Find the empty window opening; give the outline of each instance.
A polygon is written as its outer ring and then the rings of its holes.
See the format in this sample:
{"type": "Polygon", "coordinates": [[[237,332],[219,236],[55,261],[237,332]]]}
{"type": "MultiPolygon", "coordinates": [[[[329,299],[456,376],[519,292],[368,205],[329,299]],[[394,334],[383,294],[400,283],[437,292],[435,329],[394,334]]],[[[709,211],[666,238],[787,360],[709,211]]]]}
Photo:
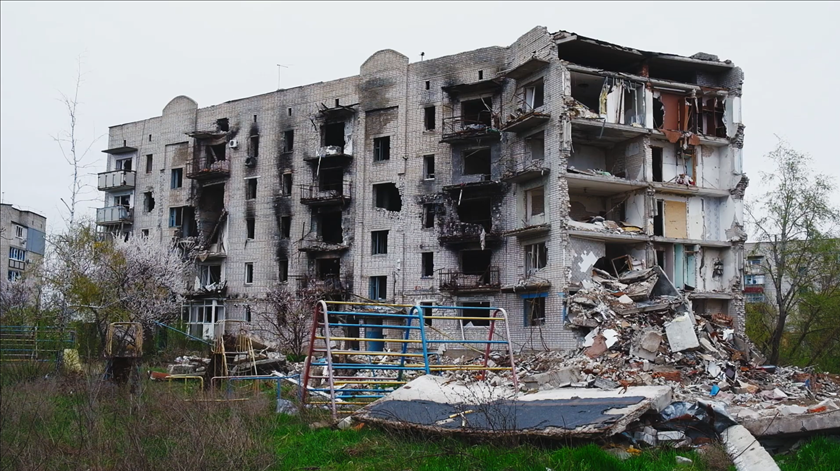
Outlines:
{"type": "MultiPolygon", "coordinates": [[[[422,313],[424,317],[424,326],[431,326],[434,320],[428,317],[434,316],[432,307],[422,307],[422,313]]],[[[422,301],[418,304],[421,306],[434,306],[434,302],[430,301],[422,301]]]]}
{"type": "Polygon", "coordinates": [[[245,200],[251,200],[256,198],[257,190],[257,178],[251,178],[246,179],[246,183],[245,200]]]}
{"type": "Polygon", "coordinates": [[[653,182],[663,182],[663,149],[660,147],[651,147],[652,155],[652,162],[653,182]]]}
{"type": "Polygon", "coordinates": [[[434,130],[435,128],[436,108],[433,106],[424,108],[424,124],[425,130],[434,130]]]}
{"type": "Polygon", "coordinates": [[[115,170],[131,171],[132,169],[132,161],[131,157],[126,159],[120,159],[115,161],[115,170]]]}
{"type": "Polygon", "coordinates": [[[599,76],[571,72],[571,94],[573,98],[584,105],[592,111],[596,113],[600,112],[601,103],[600,98],[604,83],[604,78],[599,76]]]}
{"type": "Polygon", "coordinates": [[[176,168],[171,170],[171,189],[181,188],[183,183],[183,168],[176,168]]]}
{"type": "Polygon", "coordinates": [[[146,173],[151,173],[153,169],[153,154],[147,154],[146,157],[146,173]]]}
{"type": "Polygon", "coordinates": [[[488,177],[491,175],[491,152],[489,147],[480,149],[466,150],[463,158],[464,164],[463,175],[484,175],[488,177]]]}
{"type": "Polygon", "coordinates": [[[148,137],[148,141],[151,142],[152,140],[152,134],[149,134],[148,137]]]}
{"type": "Polygon", "coordinates": [[[421,277],[432,277],[434,273],[434,252],[423,252],[421,255],[421,277]]]}
{"type": "Polygon", "coordinates": [[[199,279],[202,287],[204,287],[218,283],[222,282],[222,269],[221,265],[199,265],[199,279]]]}
{"type": "Polygon", "coordinates": [[[431,180],[435,178],[435,155],[425,155],[423,158],[423,165],[424,179],[431,180]]]}
{"type": "Polygon", "coordinates": [[[402,203],[399,191],[394,183],[373,184],[375,207],[385,209],[389,211],[401,211],[402,203]]]}
{"type": "Polygon", "coordinates": [[[371,234],[371,255],[388,254],[388,233],[387,229],[382,231],[373,231],[371,234]]]}
{"type": "Polygon", "coordinates": [[[430,90],[430,81],[425,81],[425,88],[426,90],[430,90]]]}
{"type": "Polygon", "coordinates": [[[127,145],[127,140],[123,140],[123,147],[126,147],[127,145]]]}
{"type": "Polygon", "coordinates": [[[374,276],[369,278],[369,298],[372,300],[383,300],[387,299],[387,276],[374,276]]]}
{"type": "Polygon", "coordinates": [[[142,229],[141,231],[141,235],[144,237],[148,237],[149,235],[149,229],[142,229]]]}
{"type": "Polygon", "coordinates": [[[665,269],[665,258],[666,252],[662,250],[657,250],[656,253],[656,265],[663,269],[665,269]]]}
{"type": "Polygon", "coordinates": [[[343,241],[342,218],[342,212],[330,212],[328,213],[321,213],[319,216],[319,228],[321,240],[326,243],[341,244],[343,241]]]}
{"type": "Polygon", "coordinates": [[[291,224],[291,216],[281,216],[280,225],[281,237],[286,238],[290,238],[291,224]]]}
{"type": "Polygon", "coordinates": [[[216,121],[216,125],[217,125],[220,131],[227,132],[229,131],[229,119],[227,118],[221,118],[216,121]]]}
{"type": "Polygon", "coordinates": [[[478,78],[479,80],[483,80],[483,70],[479,70],[478,73],[478,78]]]}
{"type": "Polygon", "coordinates": [[[487,126],[491,126],[492,118],[492,97],[485,97],[485,98],[470,100],[462,102],[462,125],[465,127],[472,124],[477,124],[487,126]]]}
{"type": "Polygon", "coordinates": [[[345,144],[345,122],[338,122],[336,123],[329,123],[323,126],[323,146],[336,146],[343,147],[345,144]]]}
{"type": "Polygon", "coordinates": [[[246,263],[245,264],[245,284],[250,284],[254,282],[254,265],[252,262],[248,262],[246,263]]]}
{"type": "Polygon", "coordinates": [[[458,208],[458,213],[460,221],[466,223],[478,224],[483,226],[486,232],[490,232],[492,227],[492,204],[490,198],[477,198],[479,199],[463,200],[458,208]]]}
{"type": "Polygon", "coordinates": [[[339,100],[337,97],[335,100],[335,105],[336,107],[340,106],[339,101],[339,100]]]}
{"type": "Polygon", "coordinates": [[[284,152],[292,152],[294,148],[294,130],[289,130],[284,132],[284,152]]]}
{"type": "Polygon", "coordinates": [[[282,176],[282,183],[281,188],[282,196],[290,196],[292,193],[292,188],[293,182],[291,173],[284,173],[282,176]]]}
{"type": "Polygon", "coordinates": [[[206,145],[205,150],[207,158],[207,163],[210,164],[217,161],[225,161],[226,159],[227,143],[222,143],[217,145],[206,145]]]}
{"type": "Polygon", "coordinates": [[[343,178],[344,172],[342,168],[322,168],[318,176],[318,185],[320,191],[330,191],[340,195],[343,194],[343,178]]]}
{"type": "Polygon", "coordinates": [[[150,212],[154,209],[155,205],[155,201],[153,196],[153,192],[145,192],[144,195],[144,208],[145,212],[150,212]]]}
{"type": "Polygon", "coordinates": [[[544,187],[538,187],[526,191],[526,211],[529,219],[535,216],[542,215],[545,213],[544,196],[544,187]]]}
{"type": "Polygon", "coordinates": [[[319,280],[326,280],[331,278],[334,279],[338,277],[340,273],[340,258],[328,258],[326,259],[318,259],[316,262],[316,275],[319,280]]]}
{"type": "Polygon", "coordinates": [[[246,219],[246,238],[249,239],[255,239],[255,218],[251,217],[247,218],[246,219]]]}
{"type": "Polygon", "coordinates": [[[654,216],[654,236],[664,236],[664,200],[656,200],[656,213],[654,216]]]}
{"type": "Polygon", "coordinates": [[[524,300],[524,306],[526,325],[531,326],[541,326],[545,324],[546,316],[545,305],[546,297],[536,297],[524,300]]]}
{"type": "Polygon", "coordinates": [[[260,138],[258,134],[253,134],[249,136],[250,157],[259,157],[259,146],[260,138]]]}
{"type": "Polygon", "coordinates": [[[278,277],[279,282],[287,282],[289,273],[289,260],[279,260],[278,277]]]}
{"type": "Polygon", "coordinates": [[[292,116],[292,108],[288,108],[287,111],[288,116],[292,116]]]}
{"type": "Polygon", "coordinates": [[[257,121],[257,115],[253,115],[253,122],[256,123],[257,121]]]}
{"type": "Polygon", "coordinates": [[[544,131],[529,137],[525,141],[527,146],[532,160],[544,160],[545,154],[545,148],[544,131]]]}
{"type": "Polygon", "coordinates": [[[433,228],[435,223],[435,219],[437,210],[437,205],[433,203],[424,204],[423,209],[423,228],[433,228]]]}
{"type": "Polygon", "coordinates": [[[524,247],[525,251],[525,273],[529,276],[534,274],[538,270],[546,267],[548,254],[545,242],[527,245],[524,247]]]}
{"type": "Polygon", "coordinates": [[[654,128],[659,129],[663,127],[664,123],[665,109],[664,105],[662,101],[659,96],[654,96],[653,99],[652,108],[654,124],[654,128]]]}
{"type": "Polygon", "coordinates": [[[383,136],[385,137],[374,138],[373,143],[374,158],[374,162],[378,162],[383,161],[390,160],[390,136],[383,136]]]}
{"type": "Polygon", "coordinates": [[[471,308],[482,308],[480,309],[461,309],[461,317],[478,318],[480,319],[467,319],[469,320],[462,319],[461,322],[463,326],[474,326],[478,327],[491,325],[489,319],[490,317],[490,302],[462,302],[460,306],[471,308]]]}
{"type": "Polygon", "coordinates": [[[526,112],[531,111],[544,105],[544,84],[542,80],[525,86],[525,98],[526,112]]]}
{"type": "Polygon", "coordinates": [[[462,250],[460,254],[462,273],[466,275],[476,275],[480,276],[479,284],[486,284],[490,283],[490,270],[492,255],[492,251],[488,250],[462,250]]]}

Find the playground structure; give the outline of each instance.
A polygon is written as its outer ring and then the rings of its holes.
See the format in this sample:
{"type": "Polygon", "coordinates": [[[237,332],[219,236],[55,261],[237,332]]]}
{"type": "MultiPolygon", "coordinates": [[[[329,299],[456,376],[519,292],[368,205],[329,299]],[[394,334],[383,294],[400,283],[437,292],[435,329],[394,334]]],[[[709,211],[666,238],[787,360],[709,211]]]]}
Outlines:
{"type": "Polygon", "coordinates": [[[411,375],[439,373],[445,371],[475,371],[477,379],[486,379],[488,371],[508,370],[512,372],[514,387],[518,387],[507,316],[505,309],[492,307],[440,306],[425,306],[320,300],[314,308],[308,355],[305,363],[302,382],[304,403],[319,406],[329,406],[335,419],[339,414],[351,413],[399,388],[409,380],[411,375]],[[444,357],[429,348],[441,345],[459,345],[466,350],[471,350],[483,356],[482,364],[443,364],[444,357]],[[465,323],[473,320],[488,321],[487,339],[467,338],[462,327],[465,323]],[[427,325],[426,320],[460,323],[461,339],[452,338],[440,330],[427,325]],[[490,355],[493,348],[505,347],[509,361],[509,366],[490,365],[490,355]],[[472,310],[490,311],[490,317],[470,316],[472,310]],[[385,344],[395,344],[398,351],[385,351],[385,344]],[[424,309],[430,309],[440,315],[426,315],[424,309]],[[384,331],[396,332],[392,337],[384,337],[384,331]],[[437,333],[433,339],[428,330],[437,333]],[[366,349],[358,348],[364,341],[366,349]]]}

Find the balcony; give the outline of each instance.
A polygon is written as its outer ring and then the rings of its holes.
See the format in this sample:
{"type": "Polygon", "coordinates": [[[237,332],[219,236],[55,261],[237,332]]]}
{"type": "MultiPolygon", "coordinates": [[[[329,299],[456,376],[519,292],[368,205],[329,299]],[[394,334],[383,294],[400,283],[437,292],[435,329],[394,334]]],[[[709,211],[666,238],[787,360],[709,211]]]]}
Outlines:
{"type": "Polygon", "coordinates": [[[529,158],[521,154],[514,156],[505,163],[504,171],[500,179],[506,182],[519,183],[527,181],[547,175],[550,171],[545,161],[540,159],[535,159],[529,158]]]}
{"type": "Polygon", "coordinates": [[[296,291],[311,291],[323,294],[341,294],[347,291],[350,284],[348,279],[342,280],[341,276],[337,274],[327,274],[319,276],[311,275],[301,275],[289,276],[290,280],[295,280],[296,291]]]}
{"type": "Polygon", "coordinates": [[[350,163],[352,156],[346,149],[350,146],[336,146],[322,146],[315,155],[308,155],[304,156],[304,161],[324,167],[331,167],[344,166],[350,163]]]}
{"type": "Polygon", "coordinates": [[[96,220],[97,225],[116,225],[124,223],[131,223],[133,219],[133,208],[129,208],[125,206],[110,206],[112,207],[99,208],[97,209],[96,220]]]}
{"type": "Polygon", "coordinates": [[[98,191],[115,191],[132,189],[135,187],[136,171],[117,170],[107,172],[98,173],[98,191]]]}
{"type": "Polygon", "coordinates": [[[480,141],[489,142],[496,142],[500,140],[501,134],[499,130],[491,125],[490,120],[481,119],[477,120],[467,119],[459,116],[457,117],[444,118],[443,125],[442,138],[440,142],[452,144],[460,144],[480,141]]]}
{"type": "Polygon", "coordinates": [[[301,239],[298,244],[298,251],[314,253],[320,252],[324,253],[329,252],[341,252],[350,248],[349,246],[342,243],[326,242],[322,240],[308,239],[301,239]]]}
{"type": "Polygon", "coordinates": [[[440,290],[449,291],[455,293],[470,293],[497,292],[501,290],[500,273],[500,267],[490,266],[482,273],[464,273],[458,270],[445,270],[440,273],[440,290]]]}
{"type": "Polygon", "coordinates": [[[486,231],[485,226],[491,226],[488,220],[485,224],[477,223],[453,222],[445,224],[441,229],[441,233],[438,238],[439,242],[444,245],[453,246],[465,244],[480,243],[485,244],[498,243],[501,239],[500,234],[495,230],[486,231]]]}
{"type": "Polygon", "coordinates": [[[350,202],[351,182],[347,181],[317,185],[300,185],[301,194],[300,203],[313,206],[323,206],[339,204],[342,205],[350,202]]]}
{"type": "Polygon", "coordinates": [[[216,160],[206,157],[202,157],[197,159],[193,159],[190,172],[185,175],[189,178],[197,180],[205,180],[215,178],[225,178],[230,176],[230,160],[216,160]]]}

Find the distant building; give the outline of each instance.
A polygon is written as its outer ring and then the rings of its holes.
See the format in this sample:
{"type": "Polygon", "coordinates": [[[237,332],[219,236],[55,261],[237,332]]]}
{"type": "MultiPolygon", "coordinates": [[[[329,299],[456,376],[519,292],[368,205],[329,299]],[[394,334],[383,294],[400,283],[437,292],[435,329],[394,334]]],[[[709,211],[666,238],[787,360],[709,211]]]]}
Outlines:
{"type": "MultiPolygon", "coordinates": [[[[609,272],[658,265],[680,290],[686,290],[695,312],[722,312],[743,319],[743,197],[748,181],[743,172],[742,71],[732,63],[702,52],[689,57],[637,50],[562,31],[554,34],[538,26],[507,47],[492,47],[416,62],[393,50],[378,51],[360,65],[359,75],[267,93],[202,108],[185,95],[172,98],[159,116],[110,127],[107,165],[97,184],[105,196],[96,220],[102,231],[121,236],[134,232],[197,251],[195,281],[185,316],[193,331],[209,335],[217,319],[246,319],[252,307],[275,283],[287,283],[292,290],[325,289],[338,296],[434,306],[503,307],[511,315],[511,339],[519,346],[543,343],[553,348],[574,348],[578,339],[564,324],[567,298],[589,280],[592,265],[609,272]]],[[[490,321],[474,320],[462,325],[429,319],[434,328],[456,337],[483,335],[490,321]]],[[[476,310],[475,317],[488,317],[491,310],[476,310]]]]}
{"type": "Polygon", "coordinates": [[[21,277],[26,269],[28,264],[40,260],[45,252],[45,240],[46,218],[31,211],[18,209],[4,202],[0,207],[0,263],[7,271],[7,279],[14,282],[21,277]]]}

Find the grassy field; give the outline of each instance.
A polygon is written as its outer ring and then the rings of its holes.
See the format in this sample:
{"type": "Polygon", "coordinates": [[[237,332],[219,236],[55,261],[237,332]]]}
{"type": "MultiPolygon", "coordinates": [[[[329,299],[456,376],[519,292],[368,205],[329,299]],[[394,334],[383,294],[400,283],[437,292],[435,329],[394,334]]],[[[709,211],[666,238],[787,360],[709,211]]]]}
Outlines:
{"type": "MultiPolygon", "coordinates": [[[[201,397],[189,387],[173,384],[144,382],[139,395],[132,396],[123,388],[91,378],[45,378],[39,373],[26,375],[37,378],[21,382],[21,376],[4,371],[0,393],[0,469],[87,470],[359,470],[599,470],[728,470],[731,465],[720,447],[711,447],[704,453],[663,449],[647,451],[623,461],[595,446],[565,447],[561,444],[536,446],[524,445],[472,444],[454,440],[400,435],[365,427],[355,430],[311,429],[309,424],[324,416],[293,417],[275,414],[271,389],[248,400],[230,402],[194,400],[201,397]],[[677,454],[692,459],[692,464],[676,464],[677,454]]],[[[835,471],[840,460],[840,445],[819,438],[801,449],[797,455],[782,459],[783,470],[835,471]]]]}

